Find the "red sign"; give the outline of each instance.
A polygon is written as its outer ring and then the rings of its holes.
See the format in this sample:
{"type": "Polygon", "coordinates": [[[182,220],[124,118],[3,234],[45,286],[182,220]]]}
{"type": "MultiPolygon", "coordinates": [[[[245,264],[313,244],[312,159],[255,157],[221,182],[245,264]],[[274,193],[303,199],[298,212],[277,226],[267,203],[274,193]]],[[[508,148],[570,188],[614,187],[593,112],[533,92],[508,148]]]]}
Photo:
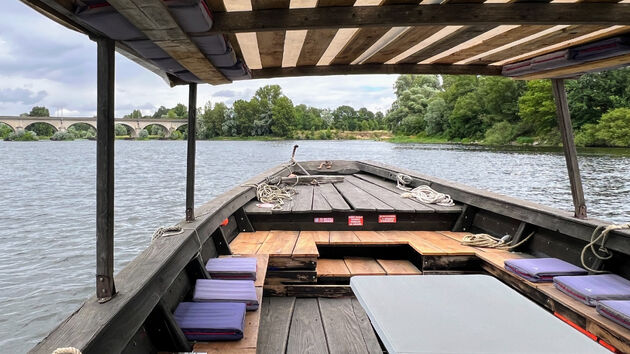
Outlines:
{"type": "Polygon", "coordinates": [[[332,217],[318,217],[314,218],[314,223],[334,223],[334,218],[332,217]]]}
{"type": "Polygon", "coordinates": [[[397,221],[397,216],[394,214],[391,214],[387,215],[379,215],[378,218],[378,223],[396,223],[397,221]]]}
{"type": "Polygon", "coordinates": [[[348,226],[363,226],[363,216],[361,215],[350,215],[352,216],[348,216],[348,226]]]}

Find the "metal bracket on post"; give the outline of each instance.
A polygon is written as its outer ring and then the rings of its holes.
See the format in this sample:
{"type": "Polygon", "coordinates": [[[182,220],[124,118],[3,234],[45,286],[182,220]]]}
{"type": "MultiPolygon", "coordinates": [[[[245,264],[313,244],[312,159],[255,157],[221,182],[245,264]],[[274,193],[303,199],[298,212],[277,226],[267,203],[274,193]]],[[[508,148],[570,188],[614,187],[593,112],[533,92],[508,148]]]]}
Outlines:
{"type": "Polygon", "coordinates": [[[98,296],[98,302],[103,303],[108,301],[116,294],[115,285],[112,277],[105,275],[97,274],[96,277],[97,280],[96,285],[96,289],[98,296]]]}
{"type": "Polygon", "coordinates": [[[582,219],[587,219],[587,211],[577,157],[577,152],[573,136],[573,131],[566,93],[563,79],[552,79],[552,87],[556,105],[557,115],[567,166],[575,212],[574,217],[582,219]]]}
{"type": "Polygon", "coordinates": [[[194,211],[194,200],[195,178],[195,165],[196,143],[196,118],[197,84],[192,82],[189,86],[189,96],[188,119],[187,154],[187,164],[186,187],[186,221],[191,222],[195,220],[194,211]]]}

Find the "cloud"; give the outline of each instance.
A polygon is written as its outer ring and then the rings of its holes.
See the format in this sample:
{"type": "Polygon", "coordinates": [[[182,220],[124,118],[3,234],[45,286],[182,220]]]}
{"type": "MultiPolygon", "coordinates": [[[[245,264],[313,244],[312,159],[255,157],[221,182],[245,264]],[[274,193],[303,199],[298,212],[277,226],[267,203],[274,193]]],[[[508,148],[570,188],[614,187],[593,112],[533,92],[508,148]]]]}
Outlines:
{"type": "Polygon", "coordinates": [[[238,93],[232,90],[221,90],[214,93],[214,96],[218,97],[222,97],[231,98],[236,96],[237,94],[238,93]]]}
{"type": "Polygon", "coordinates": [[[26,105],[34,104],[39,102],[49,94],[45,91],[41,90],[37,92],[27,89],[21,88],[5,88],[0,90],[0,102],[5,103],[22,103],[26,105]]]}

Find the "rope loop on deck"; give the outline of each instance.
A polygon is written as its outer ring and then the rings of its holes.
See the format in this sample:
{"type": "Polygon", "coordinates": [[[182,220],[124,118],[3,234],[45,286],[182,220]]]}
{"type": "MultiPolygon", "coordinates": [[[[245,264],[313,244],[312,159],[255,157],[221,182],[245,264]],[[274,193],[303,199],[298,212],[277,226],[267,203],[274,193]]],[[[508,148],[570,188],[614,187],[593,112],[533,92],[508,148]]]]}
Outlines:
{"type": "Polygon", "coordinates": [[[581,262],[583,267],[589,271],[595,273],[606,273],[606,271],[597,270],[587,266],[585,260],[586,252],[590,249],[593,255],[598,259],[603,261],[612,258],[612,253],[609,252],[605,245],[609,233],[614,230],[626,229],[630,229],[630,223],[625,224],[612,224],[605,227],[603,226],[598,226],[591,235],[591,240],[583,249],[581,253],[581,262]],[[595,246],[601,240],[600,248],[596,250],[595,246]],[[598,232],[600,236],[597,236],[598,232]]]}
{"type": "Polygon", "coordinates": [[[479,234],[473,234],[464,236],[460,244],[473,247],[492,248],[504,250],[508,250],[513,249],[523,244],[529,240],[536,232],[531,232],[526,238],[515,244],[511,244],[510,240],[511,236],[507,235],[501,238],[494,237],[488,234],[483,233],[479,234]]]}
{"type": "Polygon", "coordinates": [[[152,236],[151,241],[154,241],[159,238],[177,235],[183,233],[183,230],[181,226],[177,225],[172,225],[174,226],[163,227],[165,226],[160,227],[154,232],[152,236]]]}
{"type": "Polygon", "coordinates": [[[272,185],[264,182],[256,185],[256,196],[259,201],[263,203],[273,204],[272,210],[281,210],[285,204],[285,200],[291,200],[296,193],[296,189],[292,186],[288,186],[272,185]]]}
{"type": "Polygon", "coordinates": [[[422,185],[415,188],[406,187],[414,180],[410,176],[403,174],[397,174],[397,188],[406,192],[401,194],[401,197],[406,198],[411,198],[427,204],[434,204],[447,207],[455,205],[450,195],[438,192],[427,185],[422,185]]]}
{"type": "Polygon", "coordinates": [[[52,354],[82,354],[82,353],[79,349],[72,347],[61,347],[63,348],[58,348],[53,351],[52,354]]]}

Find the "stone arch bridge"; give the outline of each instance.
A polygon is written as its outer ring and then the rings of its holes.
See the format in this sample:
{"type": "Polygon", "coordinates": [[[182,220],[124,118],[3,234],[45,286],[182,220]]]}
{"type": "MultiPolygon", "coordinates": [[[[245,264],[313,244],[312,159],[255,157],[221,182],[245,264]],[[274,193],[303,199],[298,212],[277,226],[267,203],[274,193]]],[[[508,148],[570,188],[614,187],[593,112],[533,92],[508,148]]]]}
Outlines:
{"type": "MultiPolygon", "coordinates": [[[[88,124],[97,130],[97,118],[67,117],[24,117],[0,116],[0,123],[4,123],[13,129],[13,131],[23,130],[33,123],[46,123],[52,126],[58,131],[65,131],[73,125],[80,123],[88,124]]],[[[158,119],[142,118],[138,119],[134,118],[115,118],[115,124],[120,124],[126,126],[130,131],[132,137],[137,137],[140,131],[151,125],[157,125],[162,127],[166,133],[166,137],[170,136],[173,132],[179,128],[187,125],[187,119],[158,119]]]]}

